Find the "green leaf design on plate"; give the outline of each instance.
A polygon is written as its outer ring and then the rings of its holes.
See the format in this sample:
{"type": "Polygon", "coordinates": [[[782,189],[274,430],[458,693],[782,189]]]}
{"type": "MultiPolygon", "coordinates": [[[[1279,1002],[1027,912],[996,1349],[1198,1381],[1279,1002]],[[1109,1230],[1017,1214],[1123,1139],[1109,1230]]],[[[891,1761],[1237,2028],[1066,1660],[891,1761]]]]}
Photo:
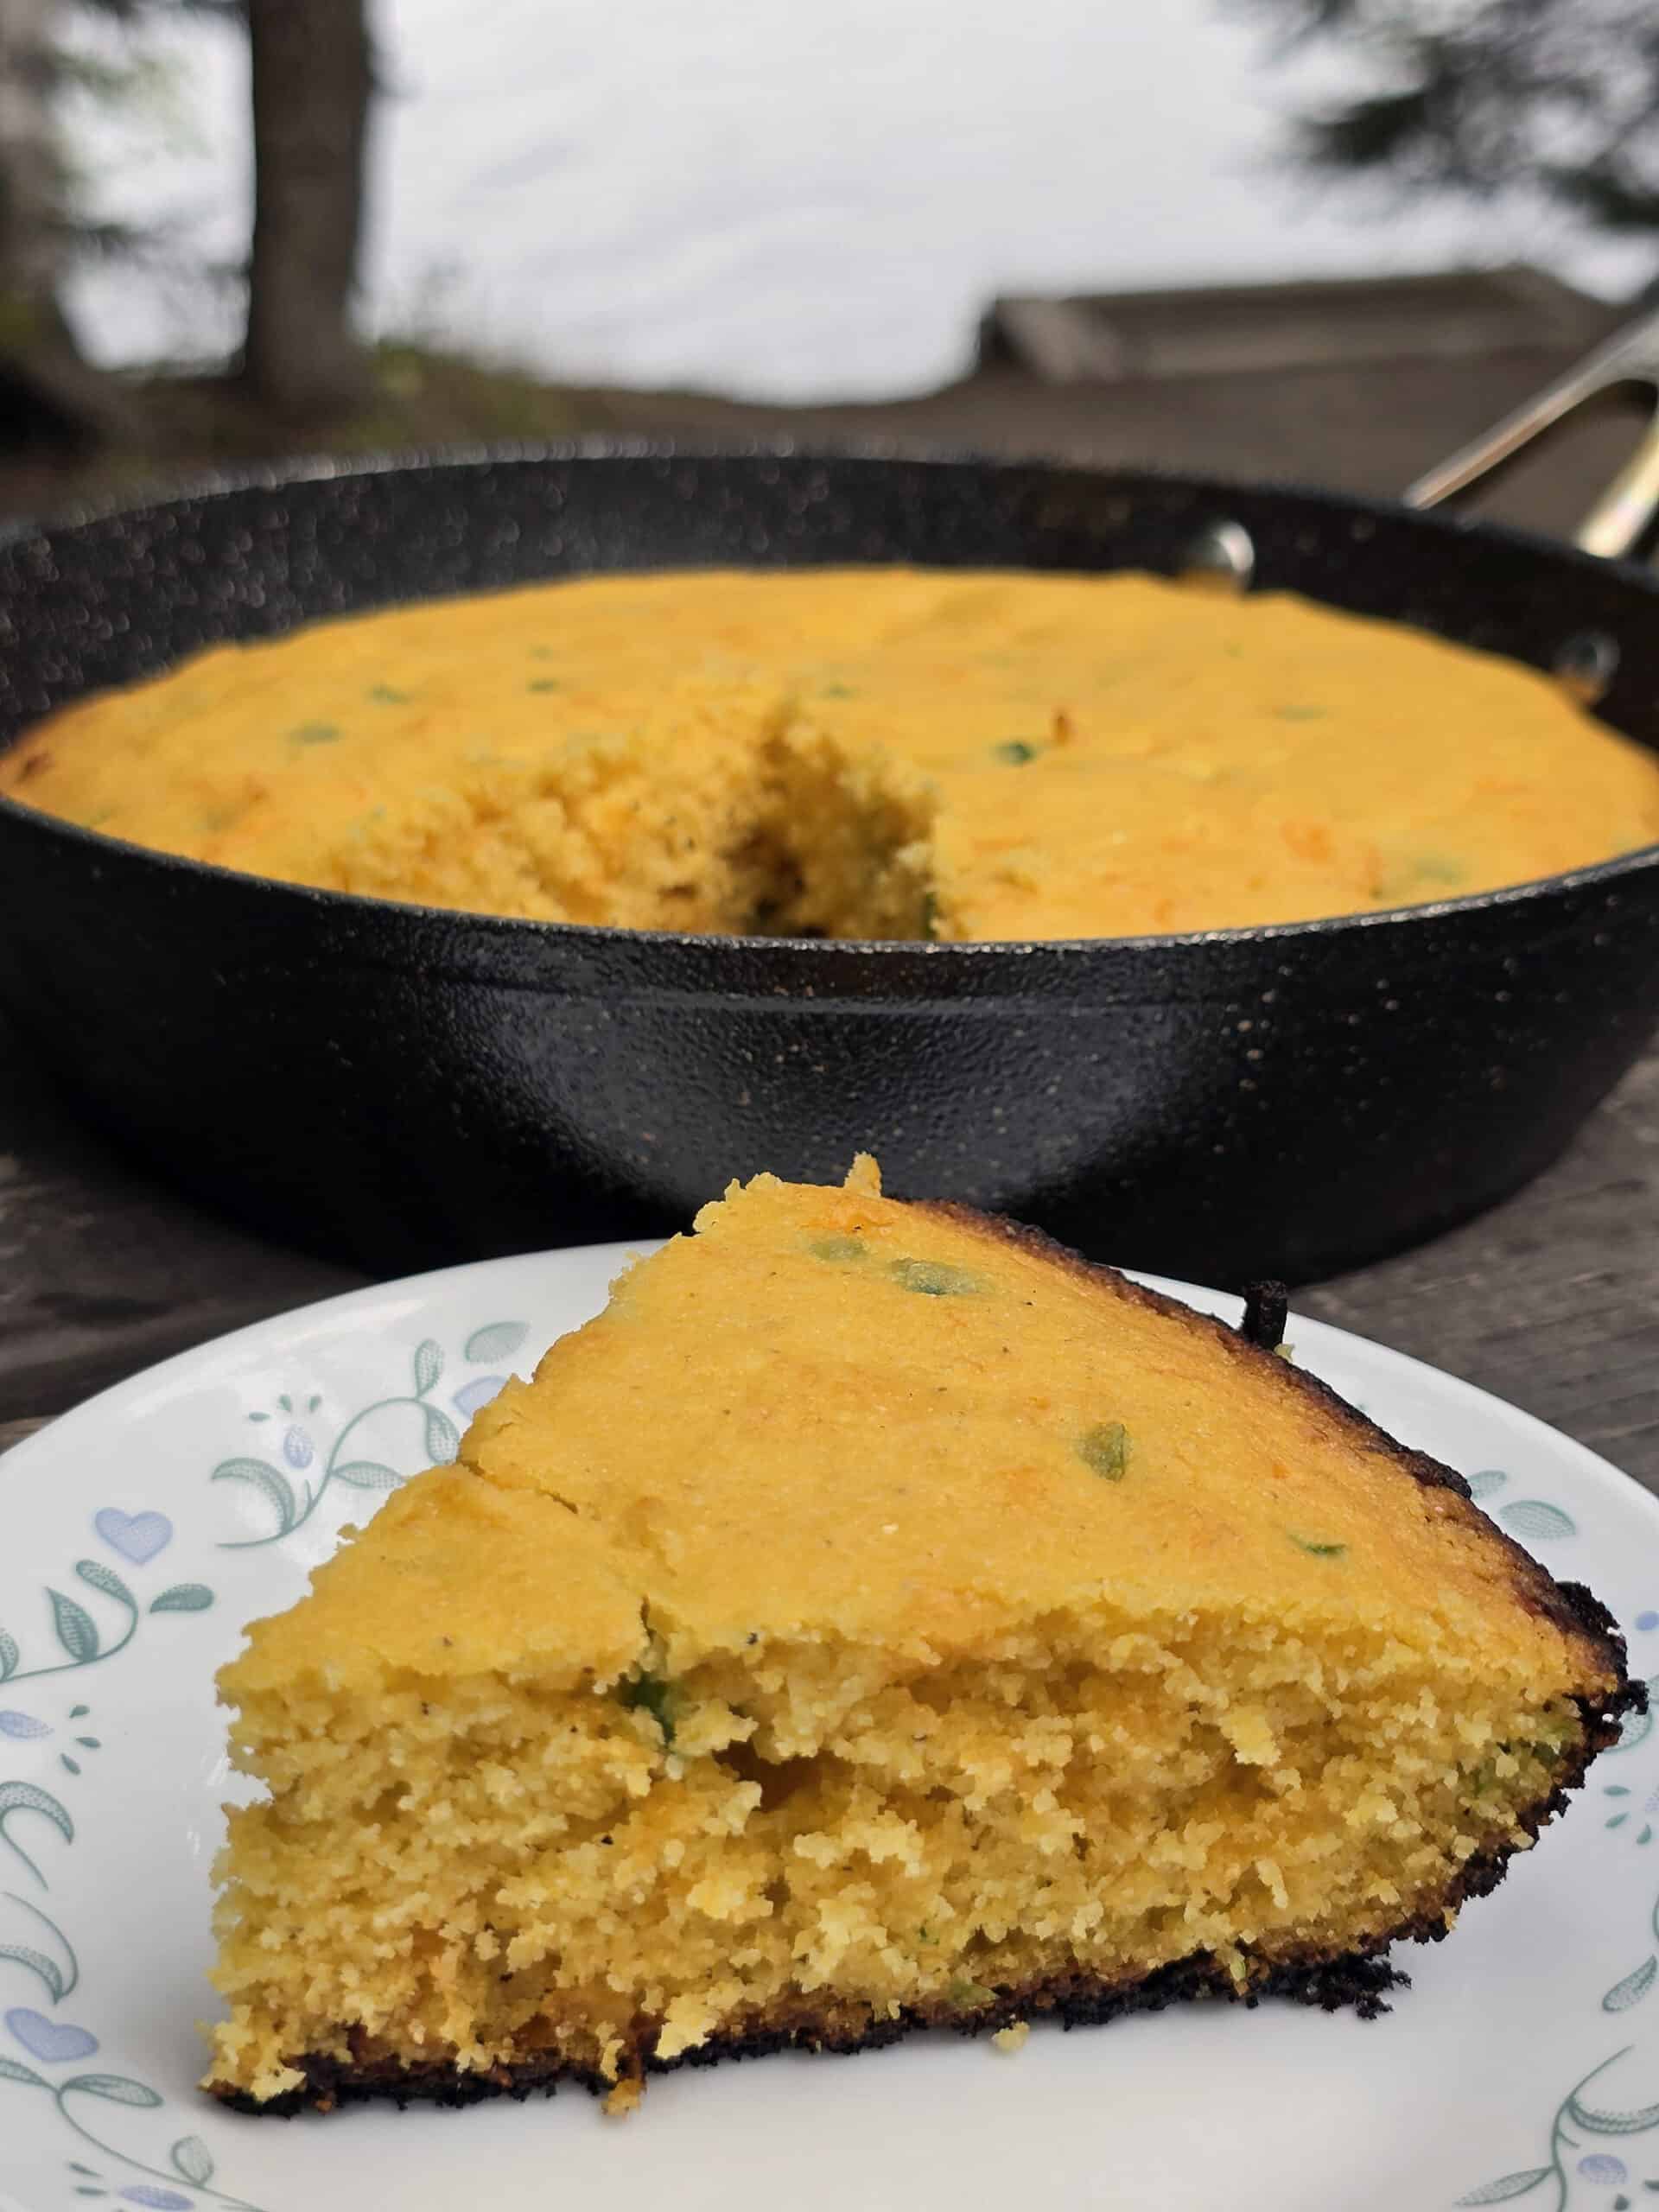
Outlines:
{"type": "Polygon", "coordinates": [[[21,1860],[43,1888],[47,1886],[44,1877],[8,1830],[6,1823],[13,1814],[26,1811],[38,1814],[55,1826],[66,1842],[73,1843],[75,1833],[73,1820],[60,1801],[38,1786],[16,1779],[0,1784],[0,1840],[21,1860]]]}
{"type": "Polygon", "coordinates": [[[1659,1972],[1659,1961],[1650,1955],[1642,1965],[1609,1989],[1602,1998],[1602,2009],[1608,2012],[1618,2012],[1633,2006],[1647,1994],[1659,1972]]]}
{"type": "Polygon", "coordinates": [[[1642,1713],[1627,1714],[1621,1725],[1619,1736],[1603,1756],[1612,1756],[1636,1749],[1644,1742],[1652,1732],[1655,1723],[1656,1707],[1659,1707],[1659,1694],[1656,1694],[1656,1684],[1659,1678],[1649,1678],[1647,1685],[1649,1699],[1649,1709],[1642,1713]]]}
{"type": "Polygon", "coordinates": [[[1573,1520],[1559,1508],[1541,1499],[1523,1499],[1500,1509],[1497,1517],[1513,1534],[1538,1541],[1575,1536],[1577,1529],[1573,1520]]]}
{"type": "Polygon", "coordinates": [[[61,1929],[41,1909],[14,1891],[0,1892],[7,1903],[16,1905],[46,1929],[62,1948],[67,1960],[67,1970],[49,1957],[22,1945],[8,1945],[0,1949],[0,1956],[10,1956],[29,1965],[52,1992],[54,2002],[60,2001],[78,1986],[80,1971],[73,1948],[61,1929]]]}
{"type": "Polygon", "coordinates": [[[13,2080],[28,2085],[50,2088],[49,2083],[41,2076],[22,2063],[0,2055],[0,2079],[13,2080]]]}
{"type": "Polygon", "coordinates": [[[214,1601],[213,1590],[200,1584],[181,1584],[164,1590],[152,1601],[149,1610],[152,1613],[174,1611],[181,1612],[202,1611],[211,1608],[214,1601]]]}
{"type": "Polygon", "coordinates": [[[60,2098],[75,2090],[132,2107],[156,2108],[165,2101],[156,2091],[131,2078],[111,2074],[98,2073],[75,2076],[63,2082],[57,2093],[60,2098]]]}
{"type": "Polygon", "coordinates": [[[99,1561],[83,1560],[77,1562],[74,1570],[78,1577],[91,1586],[136,1612],[137,1609],[137,1603],[129,1587],[117,1573],[99,1561]]]}
{"type": "Polygon", "coordinates": [[[1609,2134],[1632,2134],[1644,2132],[1659,2121],[1659,2102],[1627,2113],[1602,2112],[1584,2105],[1575,2094],[1568,2099],[1565,2110],[1570,2118],[1589,2133],[1609,2134]]]}
{"type": "Polygon", "coordinates": [[[210,1481],[232,1479],[247,1483],[261,1490],[270,1502],[278,1516],[278,1534],[285,1534],[294,1527],[297,1510],[293,1490],[284,1476],[268,1463],[256,1459],[238,1457],[221,1462],[213,1471],[210,1481]]]}
{"type": "Polygon", "coordinates": [[[425,1410],[425,1433],[427,1454],[434,1465],[446,1464],[454,1459],[460,1448],[460,1434],[454,1423],[437,1408],[428,1407],[425,1410]]]}
{"type": "Polygon", "coordinates": [[[389,1490],[401,1485],[404,1478],[394,1470],[379,1463],[366,1461],[352,1461],[332,1469],[334,1479],[364,1490],[389,1490]]]}
{"type": "Polygon", "coordinates": [[[509,1358],[520,1349],[528,1333],[527,1324],[507,1320],[483,1325],[473,1332],[465,1344],[465,1357],[470,1363],[487,1365],[509,1358]]]}
{"type": "Polygon", "coordinates": [[[21,1654],[16,1640],[4,1631],[0,1631],[0,1682],[5,1680],[16,1669],[21,1654]]]}
{"type": "Polygon", "coordinates": [[[1507,1484],[1509,1478],[1504,1471],[1497,1469],[1485,1469],[1472,1472],[1466,1478],[1471,1498],[1477,1502],[1495,1493],[1507,1484]]]}
{"type": "Polygon", "coordinates": [[[1549,2177],[1554,2170],[1546,2166],[1510,2174],[1468,2193],[1455,2201],[1459,2207],[1483,2206],[1507,2201],[1522,2195],[1549,2177]]]}
{"type": "Polygon", "coordinates": [[[424,1339],[416,1348],[412,1360],[416,1395],[423,1395],[432,1389],[442,1376],[444,1363],[442,1348],[435,1339],[424,1339]]]}
{"type": "Polygon", "coordinates": [[[0,1943],[0,1960],[10,1960],[35,1974],[47,1989],[54,2003],[60,2001],[65,1993],[63,1977],[55,1962],[42,1954],[19,1944],[0,1943]]]}
{"type": "Polygon", "coordinates": [[[74,1664],[85,1664],[98,1656],[99,1634],[91,1616],[77,1603],[53,1588],[47,1592],[52,1605],[54,1629],[60,1643],[74,1664]]]}
{"type": "Polygon", "coordinates": [[[214,2171],[214,2161],[207,2146],[198,2136],[186,2136],[172,2145],[169,2155],[175,2169],[188,2182],[201,2187],[210,2182],[214,2171]]]}

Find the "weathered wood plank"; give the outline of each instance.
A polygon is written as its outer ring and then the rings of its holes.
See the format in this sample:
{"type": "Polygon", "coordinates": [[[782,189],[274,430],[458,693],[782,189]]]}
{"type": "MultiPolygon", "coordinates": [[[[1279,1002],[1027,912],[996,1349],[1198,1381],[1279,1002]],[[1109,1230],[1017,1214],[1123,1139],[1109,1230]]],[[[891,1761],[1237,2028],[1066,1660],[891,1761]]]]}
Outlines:
{"type": "Polygon", "coordinates": [[[0,1421],[51,1414],[151,1363],[246,1323],[360,1283],[361,1274],[245,1233],[175,1193],[93,1132],[31,1065],[16,1034],[0,1025],[0,1421]]]}
{"type": "Polygon", "coordinates": [[[1479,1383],[1601,1452],[1649,1488],[1659,1493],[1659,1053],[1644,1060],[1594,1117],[1563,1160],[1513,1200],[1427,1247],[1300,1294],[1296,1306],[1479,1383]]]}
{"type": "MultiPolygon", "coordinates": [[[[1510,1203],[1419,1251],[1301,1293],[1295,1307],[1467,1377],[1597,1448],[1659,1492],[1659,1052],[1636,1071],[1554,1169],[1510,1203]]],[[[360,1274],[244,1232],[173,1192],[87,1128],[0,1029],[0,1444],[17,1440],[14,1428],[60,1411],[121,1376],[237,1326],[358,1284],[360,1274]]]]}

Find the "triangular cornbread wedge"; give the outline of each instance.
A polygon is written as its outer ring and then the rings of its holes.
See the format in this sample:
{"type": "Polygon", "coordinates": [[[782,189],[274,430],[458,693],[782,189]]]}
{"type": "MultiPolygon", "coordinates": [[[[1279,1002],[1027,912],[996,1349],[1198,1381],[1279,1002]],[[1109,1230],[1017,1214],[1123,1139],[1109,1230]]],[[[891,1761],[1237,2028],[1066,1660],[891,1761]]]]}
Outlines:
{"type": "Polygon", "coordinates": [[[1610,1619],[1586,1592],[1555,1583],[1475,1510],[1459,1476],[1399,1445],[1271,1351],[1018,1229],[954,1207],[893,1203],[864,1161],[841,1189],[754,1179],[618,1281],[607,1308],[474,1418],[456,1464],[411,1480],[220,1676],[238,1764],[266,1782],[269,1800],[231,1815],[216,1979],[232,2011],[217,2033],[210,2088],[264,2111],[379,2092],[458,2100],[575,2078],[627,2101],[648,2069],[791,2044],[850,2050],[928,2023],[988,2029],[1047,2011],[1084,2020],[1204,1990],[1377,2006],[1394,1939],[1444,1934],[1462,1900],[1491,1888],[1640,1699],[1610,1619]]]}

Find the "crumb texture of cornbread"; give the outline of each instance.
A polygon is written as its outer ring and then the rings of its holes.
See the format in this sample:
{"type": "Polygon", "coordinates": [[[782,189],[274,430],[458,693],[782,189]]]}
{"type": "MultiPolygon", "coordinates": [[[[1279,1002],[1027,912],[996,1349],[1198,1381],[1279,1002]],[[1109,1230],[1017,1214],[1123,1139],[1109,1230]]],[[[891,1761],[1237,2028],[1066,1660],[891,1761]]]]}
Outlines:
{"type": "Polygon", "coordinates": [[[1278,1989],[1372,2008],[1391,1977],[1379,1955],[1401,1934],[1434,1936],[1524,1848],[1641,1694],[1596,1601],[1553,1580],[1486,1521],[1450,1471],[1404,1450],[1285,1360],[1042,1239],[961,1209],[892,1201],[864,1160],[841,1188],[754,1179],[615,1283],[608,1306],[475,1416],[456,1462],[407,1483],[220,1675],[236,1760],[268,1793],[231,1815],[218,1918],[219,2024],[207,2087],[264,2111],[378,2092],[465,2098],[571,2077],[628,2102],[650,2069],[785,2044],[851,2049],[930,2022],[996,2031],[1054,2009],[1082,2019],[1205,1989],[1248,1999],[1278,1989]]]}
{"type": "Polygon", "coordinates": [[[709,571],[589,578],[327,622],[276,640],[213,649],[150,681],[64,709],[0,758],[0,792],[104,833],[256,874],[369,896],[546,920],[697,931],[988,940],[1081,938],[1242,926],[1418,904],[1551,875],[1659,839],[1659,760],[1589,717],[1547,677],[1490,654],[1277,593],[1233,600],[1153,577],[880,569],[709,571]]]}

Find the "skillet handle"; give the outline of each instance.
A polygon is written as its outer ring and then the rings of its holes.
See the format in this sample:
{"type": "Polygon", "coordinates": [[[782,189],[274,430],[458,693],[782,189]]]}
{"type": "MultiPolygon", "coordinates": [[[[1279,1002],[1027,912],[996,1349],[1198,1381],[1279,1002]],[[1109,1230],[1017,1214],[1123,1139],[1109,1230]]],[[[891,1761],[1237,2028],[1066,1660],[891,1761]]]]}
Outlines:
{"type": "MultiPolygon", "coordinates": [[[[1402,494],[1406,505],[1431,507],[1471,486],[1592,397],[1624,384],[1647,385],[1659,404],[1659,313],[1628,327],[1486,432],[1413,482],[1402,494]]],[[[1575,531],[1573,542],[1584,550],[1610,557],[1625,556],[1638,544],[1659,510],[1659,404],[1634,454],[1575,531]]]]}

